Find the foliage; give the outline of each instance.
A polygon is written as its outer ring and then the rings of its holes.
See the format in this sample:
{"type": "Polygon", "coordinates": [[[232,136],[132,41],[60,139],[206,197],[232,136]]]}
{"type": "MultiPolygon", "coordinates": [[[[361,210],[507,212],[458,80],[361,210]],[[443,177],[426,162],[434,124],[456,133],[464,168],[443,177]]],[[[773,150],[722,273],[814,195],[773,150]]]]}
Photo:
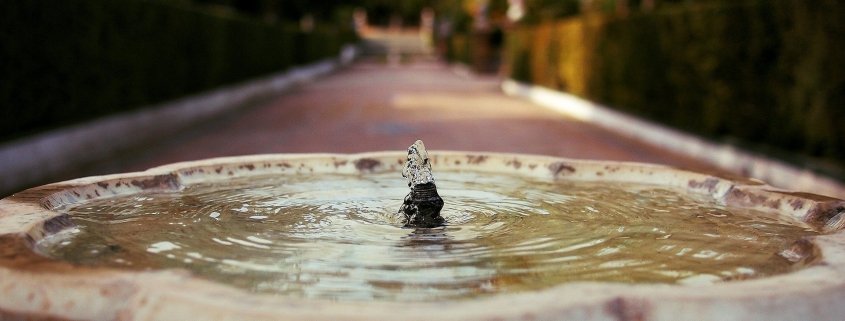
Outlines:
{"type": "Polygon", "coordinates": [[[841,63],[845,58],[845,45],[841,33],[845,28],[845,7],[836,1],[793,1],[750,1],[723,3],[716,1],[686,6],[665,6],[656,12],[633,14],[625,18],[619,17],[584,15],[562,21],[522,27],[508,33],[507,47],[511,76],[555,89],[564,90],[673,126],[717,139],[722,139],[769,151],[791,151],[841,166],[845,157],[845,126],[840,125],[845,116],[845,71],[841,63]]]}
{"type": "Polygon", "coordinates": [[[580,12],[581,0],[524,0],[526,16],[522,18],[522,23],[535,24],[541,22],[545,22],[575,15],[580,12]]]}
{"type": "Polygon", "coordinates": [[[337,23],[346,23],[351,21],[351,14],[354,9],[361,8],[367,11],[370,22],[377,25],[387,25],[392,16],[400,17],[405,25],[415,25],[419,23],[419,15],[423,8],[437,5],[442,2],[449,2],[445,0],[404,0],[400,1],[390,0],[322,0],[318,1],[308,0],[189,0],[199,5],[208,6],[224,7],[239,13],[259,18],[274,17],[284,20],[295,21],[306,15],[310,15],[321,21],[337,23]]]}
{"type": "Polygon", "coordinates": [[[0,140],[22,136],[39,131],[130,109],[262,75],[337,54],[342,43],[354,40],[354,34],[347,30],[322,27],[309,34],[300,33],[296,27],[273,25],[235,17],[220,17],[162,2],[137,0],[0,1],[0,63],[2,67],[0,74],[0,140]]]}

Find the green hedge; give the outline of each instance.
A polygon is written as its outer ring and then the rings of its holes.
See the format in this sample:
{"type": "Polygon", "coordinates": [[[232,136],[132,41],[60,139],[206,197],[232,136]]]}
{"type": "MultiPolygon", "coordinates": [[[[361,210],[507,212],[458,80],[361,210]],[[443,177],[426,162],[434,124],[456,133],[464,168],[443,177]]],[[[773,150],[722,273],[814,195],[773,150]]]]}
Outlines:
{"type": "Polygon", "coordinates": [[[781,1],[744,1],[726,5],[686,6],[649,14],[637,14],[624,18],[582,16],[564,21],[520,28],[508,34],[507,48],[512,77],[561,90],[568,90],[596,101],[673,126],[717,139],[722,139],[777,153],[786,152],[808,156],[802,159],[823,159],[823,163],[837,163],[840,170],[845,158],[845,99],[845,37],[845,5],[833,0],[817,1],[785,0],[781,1]]]}
{"type": "Polygon", "coordinates": [[[349,30],[320,28],[306,35],[289,26],[275,25],[244,19],[220,17],[187,8],[173,6],[161,1],[124,0],[0,1],[0,103],[0,141],[166,100],[285,69],[294,65],[303,64],[337,54],[342,44],[354,41],[354,34],[349,30]]]}

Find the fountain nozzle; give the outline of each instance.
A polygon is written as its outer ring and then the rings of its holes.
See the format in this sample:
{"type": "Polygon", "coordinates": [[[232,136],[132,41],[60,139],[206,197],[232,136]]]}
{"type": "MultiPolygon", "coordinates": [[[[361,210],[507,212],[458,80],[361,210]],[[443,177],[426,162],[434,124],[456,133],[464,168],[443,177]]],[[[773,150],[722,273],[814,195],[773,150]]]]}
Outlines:
{"type": "Polygon", "coordinates": [[[437,192],[427,152],[422,140],[418,140],[408,148],[408,152],[407,161],[404,166],[402,176],[406,178],[411,191],[405,198],[400,211],[405,217],[404,227],[410,227],[429,228],[444,225],[445,219],[439,214],[444,204],[444,202],[437,192]]]}

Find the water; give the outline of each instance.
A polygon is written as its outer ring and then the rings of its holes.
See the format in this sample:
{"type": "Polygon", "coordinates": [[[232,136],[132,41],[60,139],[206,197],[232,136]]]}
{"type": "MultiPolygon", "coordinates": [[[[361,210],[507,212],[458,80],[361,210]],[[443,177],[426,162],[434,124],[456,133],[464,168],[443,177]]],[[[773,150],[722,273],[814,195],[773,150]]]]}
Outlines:
{"type": "Polygon", "coordinates": [[[541,289],[572,281],[597,281],[635,283],[701,283],[760,277],[785,272],[793,268],[776,254],[802,236],[813,232],[760,213],[727,209],[705,199],[656,186],[629,184],[538,181],[500,174],[461,172],[438,172],[438,188],[446,203],[442,213],[449,225],[433,229],[406,229],[396,211],[408,189],[404,181],[394,173],[358,176],[322,175],[317,180],[307,176],[286,175],[227,180],[224,185],[193,185],[178,193],[143,194],[99,200],[65,210],[79,226],[39,242],[36,249],[45,255],[85,265],[142,269],[185,268],[202,277],[253,291],[297,297],[340,300],[438,301],[541,289]]]}
{"type": "Polygon", "coordinates": [[[432,171],[431,163],[429,162],[429,158],[423,142],[418,140],[408,148],[408,153],[407,160],[403,167],[402,176],[407,179],[409,187],[431,183],[435,181],[432,171]]]}

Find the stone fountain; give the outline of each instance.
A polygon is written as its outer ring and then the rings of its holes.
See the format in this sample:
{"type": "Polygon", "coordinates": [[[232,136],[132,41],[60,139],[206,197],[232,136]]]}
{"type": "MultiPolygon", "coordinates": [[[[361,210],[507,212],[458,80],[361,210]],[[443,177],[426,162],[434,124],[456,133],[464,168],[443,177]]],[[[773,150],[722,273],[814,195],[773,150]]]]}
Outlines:
{"type": "Polygon", "coordinates": [[[649,164],[578,160],[532,155],[459,152],[427,152],[420,141],[408,152],[378,152],[358,154],[279,154],[209,159],[168,165],[141,172],[82,178],[33,188],[0,200],[0,319],[236,319],[371,320],[375,319],[466,320],[496,319],[663,320],[692,319],[751,320],[841,319],[845,306],[845,201],[806,193],[783,190],[750,179],[716,176],[649,164]],[[402,172],[411,191],[403,202],[404,184],[397,176],[402,172]]]}

